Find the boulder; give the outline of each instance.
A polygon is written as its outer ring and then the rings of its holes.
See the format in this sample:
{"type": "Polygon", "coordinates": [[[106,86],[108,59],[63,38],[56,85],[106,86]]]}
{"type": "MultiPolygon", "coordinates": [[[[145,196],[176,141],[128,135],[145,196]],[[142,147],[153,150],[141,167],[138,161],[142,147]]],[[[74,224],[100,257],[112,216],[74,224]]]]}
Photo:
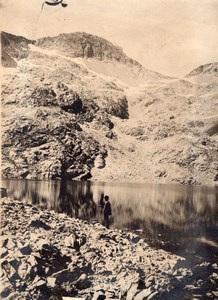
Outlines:
{"type": "Polygon", "coordinates": [[[18,259],[22,259],[24,256],[21,252],[20,250],[17,250],[13,251],[13,256],[18,259]]]}
{"type": "Polygon", "coordinates": [[[42,228],[46,230],[50,230],[52,228],[44,222],[38,219],[33,220],[35,219],[31,220],[28,226],[31,227],[38,228],[42,228]]]}
{"type": "Polygon", "coordinates": [[[46,300],[50,298],[51,295],[52,297],[52,292],[50,288],[49,288],[44,280],[41,280],[36,283],[38,284],[36,284],[34,289],[34,293],[38,295],[37,299],[42,300],[46,300]]]}
{"type": "Polygon", "coordinates": [[[65,237],[64,242],[65,246],[68,247],[73,247],[74,240],[74,236],[72,235],[65,237]]]}
{"type": "Polygon", "coordinates": [[[138,293],[139,292],[138,287],[138,285],[136,284],[131,284],[131,286],[128,290],[127,293],[126,300],[131,300],[135,299],[135,297],[138,293]]]}
{"type": "Polygon", "coordinates": [[[33,254],[29,255],[26,259],[26,261],[31,267],[31,268],[37,265],[37,261],[35,256],[33,254]]]}
{"type": "Polygon", "coordinates": [[[1,248],[0,257],[3,258],[7,257],[7,256],[9,253],[7,249],[5,248],[1,248]]]}
{"type": "Polygon", "coordinates": [[[104,157],[101,156],[103,155],[98,155],[95,160],[95,167],[100,169],[105,167],[105,161],[104,157]]]}
{"type": "Polygon", "coordinates": [[[102,290],[97,290],[94,294],[92,300],[105,300],[106,298],[105,291],[101,289],[102,290]]]}
{"type": "Polygon", "coordinates": [[[128,236],[129,240],[134,244],[137,244],[141,239],[138,235],[131,233],[129,233],[128,236]]]}
{"type": "Polygon", "coordinates": [[[56,279],[53,277],[47,277],[47,282],[48,286],[53,287],[55,287],[55,283],[56,279]]]}
{"type": "Polygon", "coordinates": [[[15,248],[15,244],[13,240],[11,239],[13,238],[9,238],[7,242],[6,246],[8,250],[13,250],[15,248]]]}
{"type": "Polygon", "coordinates": [[[13,268],[17,271],[21,263],[21,261],[15,258],[11,258],[13,259],[9,259],[8,262],[13,268]]]}
{"type": "Polygon", "coordinates": [[[1,279],[1,295],[0,293],[1,299],[3,299],[8,298],[14,291],[12,284],[6,279],[3,282],[1,279]]]}
{"type": "Polygon", "coordinates": [[[155,283],[155,277],[151,275],[152,276],[147,277],[145,280],[145,284],[146,288],[148,288],[154,285],[155,283]]]}
{"type": "Polygon", "coordinates": [[[32,249],[29,244],[24,245],[21,249],[20,247],[20,252],[24,255],[30,255],[32,253],[32,249]]]}
{"type": "Polygon", "coordinates": [[[108,290],[105,292],[106,298],[107,300],[108,298],[111,299],[116,299],[116,294],[114,290],[108,290]]]}
{"type": "Polygon", "coordinates": [[[1,249],[7,246],[8,241],[8,237],[4,236],[1,236],[0,245],[1,245],[1,249]]]}
{"type": "Polygon", "coordinates": [[[35,248],[38,252],[39,251],[42,249],[43,245],[47,245],[45,244],[49,245],[50,243],[49,239],[43,238],[41,234],[38,236],[34,235],[36,234],[32,235],[31,233],[31,238],[33,242],[35,239],[35,248]]]}
{"type": "Polygon", "coordinates": [[[10,278],[16,274],[16,269],[10,264],[10,260],[6,259],[2,259],[1,262],[1,267],[4,272],[4,274],[7,274],[7,277],[10,278]]]}
{"type": "Polygon", "coordinates": [[[19,276],[22,280],[27,281],[30,277],[31,266],[27,263],[26,263],[23,261],[20,265],[17,272],[19,276]]]}
{"type": "Polygon", "coordinates": [[[89,288],[92,286],[92,282],[88,279],[88,277],[84,272],[78,279],[75,283],[76,288],[79,290],[81,290],[89,288]]]}
{"type": "Polygon", "coordinates": [[[50,244],[44,243],[46,244],[43,244],[41,249],[39,250],[41,257],[42,258],[48,260],[53,260],[61,255],[61,253],[59,249],[55,246],[50,244]]]}
{"type": "Polygon", "coordinates": [[[153,294],[152,293],[152,291],[150,287],[149,289],[145,289],[140,292],[135,296],[134,300],[139,300],[148,299],[149,295],[153,294]]]}

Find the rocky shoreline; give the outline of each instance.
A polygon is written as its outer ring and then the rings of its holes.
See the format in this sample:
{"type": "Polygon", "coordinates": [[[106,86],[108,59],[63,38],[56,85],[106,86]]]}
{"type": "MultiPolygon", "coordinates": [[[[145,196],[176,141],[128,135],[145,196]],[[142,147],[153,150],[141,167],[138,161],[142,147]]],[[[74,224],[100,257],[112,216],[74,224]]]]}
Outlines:
{"type": "Polygon", "coordinates": [[[217,271],[218,267],[216,263],[202,262],[194,266],[189,266],[187,261],[183,258],[160,249],[154,249],[150,247],[137,235],[119,230],[110,230],[95,221],[89,225],[87,221],[71,218],[64,214],[58,214],[53,211],[46,210],[42,211],[31,205],[25,205],[21,202],[6,198],[1,198],[1,282],[2,290],[1,295],[2,299],[71,299],[75,298],[84,299],[125,299],[129,300],[152,299],[214,299],[218,297],[217,289],[218,279],[217,271]]]}

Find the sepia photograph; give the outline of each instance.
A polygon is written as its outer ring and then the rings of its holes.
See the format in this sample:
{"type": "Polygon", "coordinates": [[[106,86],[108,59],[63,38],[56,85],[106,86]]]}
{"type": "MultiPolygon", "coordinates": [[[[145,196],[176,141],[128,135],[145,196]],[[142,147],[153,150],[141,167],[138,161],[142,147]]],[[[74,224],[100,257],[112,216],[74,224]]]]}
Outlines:
{"type": "Polygon", "coordinates": [[[218,18],[218,0],[4,0],[0,0],[1,58],[0,80],[1,100],[1,147],[0,222],[1,234],[0,299],[11,300],[203,300],[218,299],[218,18]]]}

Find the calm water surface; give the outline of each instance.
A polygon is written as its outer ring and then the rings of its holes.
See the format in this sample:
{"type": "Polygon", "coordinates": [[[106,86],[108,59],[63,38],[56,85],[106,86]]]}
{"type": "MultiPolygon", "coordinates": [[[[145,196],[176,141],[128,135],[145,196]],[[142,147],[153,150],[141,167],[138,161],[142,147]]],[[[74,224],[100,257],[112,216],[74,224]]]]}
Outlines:
{"type": "Polygon", "coordinates": [[[44,209],[48,209],[66,213],[70,216],[83,219],[90,221],[95,220],[101,221],[102,217],[98,205],[102,194],[109,195],[112,207],[112,215],[111,228],[125,229],[135,231],[139,234],[150,244],[184,256],[191,255],[206,257],[213,260],[217,259],[218,251],[218,187],[204,187],[172,185],[133,184],[103,183],[68,181],[37,181],[15,180],[3,180],[2,185],[8,189],[8,194],[10,198],[20,200],[26,204],[30,203],[44,209]]]}

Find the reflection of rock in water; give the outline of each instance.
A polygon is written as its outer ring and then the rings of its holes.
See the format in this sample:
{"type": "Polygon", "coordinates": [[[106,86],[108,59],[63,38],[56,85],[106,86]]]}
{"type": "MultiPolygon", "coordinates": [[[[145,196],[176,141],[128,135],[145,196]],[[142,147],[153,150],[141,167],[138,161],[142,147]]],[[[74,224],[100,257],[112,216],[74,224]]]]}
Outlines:
{"type": "Polygon", "coordinates": [[[142,232],[138,233],[151,245],[179,255],[187,257],[187,256],[198,255],[209,258],[210,260],[214,260],[215,257],[218,257],[217,230],[217,226],[206,226],[206,223],[200,222],[201,226],[200,228],[198,222],[193,222],[192,227],[188,229],[183,230],[183,227],[179,228],[173,228],[165,224],[157,223],[155,221],[151,221],[149,224],[141,220],[137,220],[139,225],[137,228],[137,223],[132,224],[131,221],[128,225],[128,228],[140,232],[136,229],[141,228],[142,232]],[[207,242],[206,244],[205,239],[207,242]]]}
{"type": "MultiPolygon", "coordinates": [[[[117,228],[134,230],[141,229],[147,241],[171,251],[182,251],[193,246],[190,250],[192,252],[194,246],[193,241],[196,237],[203,237],[211,241],[217,241],[217,223],[216,218],[218,211],[218,189],[202,187],[166,186],[151,186],[147,187],[136,185],[127,185],[123,186],[119,185],[110,185],[102,184],[95,188],[95,185],[90,182],[62,181],[37,181],[9,180],[3,182],[4,186],[8,188],[9,197],[23,201],[25,203],[32,203],[42,208],[46,208],[66,213],[70,216],[90,220],[96,219],[102,223],[101,215],[97,206],[100,198],[100,193],[103,191],[108,194],[112,200],[114,221],[113,227],[117,228]]],[[[205,243],[200,247],[196,244],[196,251],[203,250],[202,246],[207,254],[209,250],[205,243]]]]}
{"type": "Polygon", "coordinates": [[[152,218],[153,214],[147,214],[143,217],[136,216],[134,210],[131,211],[129,208],[122,208],[120,205],[120,214],[123,216],[122,221],[122,228],[127,228],[135,231],[142,230],[141,236],[151,245],[186,257],[196,255],[207,258],[210,260],[215,261],[218,256],[218,242],[217,236],[218,228],[214,219],[217,214],[218,209],[217,200],[213,206],[207,199],[198,198],[196,202],[196,195],[194,195],[192,191],[187,197],[183,198],[180,196],[172,202],[172,207],[160,205],[164,203],[159,202],[159,207],[152,203],[146,207],[148,211],[155,211],[156,217],[152,218]],[[205,240],[210,241],[210,243],[203,243],[202,238],[205,240]],[[128,217],[132,211],[132,218],[128,217]],[[214,247],[214,241],[217,246],[217,247],[214,247]],[[201,237],[201,240],[196,239],[201,237]]]}
{"type": "Polygon", "coordinates": [[[5,188],[0,188],[0,198],[8,197],[7,196],[7,189],[5,188]]]}
{"type": "Polygon", "coordinates": [[[21,201],[25,203],[31,203],[38,206],[43,209],[50,209],[54,210],[58,212],[65,213],[72,217],[80,218],[89,220],[95,217],[97,212],[97,206],[93,199],[93,194],[91,190],[91,182],[58,181],[31,181],[15,180],[7,181],[7,185],[9,192],[9,196],[21,201]]]}
{"type": "Polygon", "coordinates": [[[59,204],[58,209],[59,212],[64,212],[68,214],[69,216],[79,218],[90,220],[92,218],[96,216],[96,212],[97,208],[96,204],[93,199],[93,194],[91,190],[91,184],[90,182],[86,182],[86,184],[75,184],[64,181],[61,181],[60,186],[58,201],[59,204]]]}

